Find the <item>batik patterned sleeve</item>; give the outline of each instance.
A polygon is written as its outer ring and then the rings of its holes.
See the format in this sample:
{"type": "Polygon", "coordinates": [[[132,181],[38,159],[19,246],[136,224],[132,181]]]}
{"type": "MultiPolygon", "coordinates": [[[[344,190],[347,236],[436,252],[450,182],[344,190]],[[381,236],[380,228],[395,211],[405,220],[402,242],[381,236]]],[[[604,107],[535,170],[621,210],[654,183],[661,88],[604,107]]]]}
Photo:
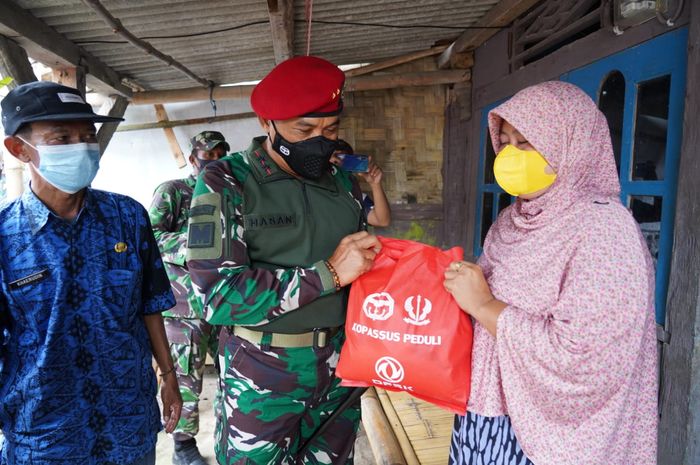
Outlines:
{"type": "Polygon", "coordinates": [[[181,195],[175,183],[169,182],[165,182],[156,188],[148,213],[153,228],[153,232],[162,256],[163,261],[184,267],[185,262],[185,258],[187,235],[186,231],[178,231],[177,218],[181,207],[180,203],[181,195]]]}
{"type": "Polygon", "coordinates": [[[6,299],[4,295],[0,293],[0,375],[3,371],[4,363],[6,351],[6,347],[9,341],[10,321],[9,311],[6,299]]]}
{"type": "Polygon", "coordinates": [[[190,212],[187,263],[191,275],[194,291],[204,303],[206,320],[213,324],[256,326],[265,324],[312,301],[317,298],[335,291],[332,276],[322,260],[307,268],[298,267],[270,270],[251,266],[247,246],[243,238],[244,232],[241,208],[242,200],[242,187],[238,179],[245,179],[245,173],[233,173],[232,169],[241,169],[228,160],[210,164],[197,181],[190,212]]]}
{"type": "Polygon", "coordinates": [[[154,236],[148,214],[144,208],[138,205],[136,215],[136,233],[143,273],[142,284],[142,305],[144,314],[158,313],[172,308],[176,303],[160,254],[156,240],[154,236]]]}

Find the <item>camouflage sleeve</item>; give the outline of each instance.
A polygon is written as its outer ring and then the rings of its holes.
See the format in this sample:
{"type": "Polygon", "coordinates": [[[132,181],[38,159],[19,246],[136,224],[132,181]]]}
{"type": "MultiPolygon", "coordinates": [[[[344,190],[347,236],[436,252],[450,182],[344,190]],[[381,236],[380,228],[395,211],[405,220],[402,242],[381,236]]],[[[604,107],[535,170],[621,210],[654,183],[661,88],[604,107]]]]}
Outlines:
{"type": "Polygon", "coordinates": [[[181,266],[185,266],[187,233],[185,231],[177,231],[177,217],[179,210],[179,194],[176,187],[173,184],[166,182],[156,188],[151,204],[148,210],[149,217],[153,228],[153,232],[164,262],[170,263],[181,266]]]}
{"type": "Polygon", "coordinates": [[[191,206],[187,255],[187,264],[190,272],[194,290],[205,306],[205,319],[212,324],[256,326],[265,324],[312,301],[320,296],[335,292],[332,276],[322,260],[308,268],[299,267],[273,270],[252,267],[244,238],[243,220],[241,215],[242,187],[231,173],[231,164],[226,160],[209,165],[197,181],[191,206]]]}

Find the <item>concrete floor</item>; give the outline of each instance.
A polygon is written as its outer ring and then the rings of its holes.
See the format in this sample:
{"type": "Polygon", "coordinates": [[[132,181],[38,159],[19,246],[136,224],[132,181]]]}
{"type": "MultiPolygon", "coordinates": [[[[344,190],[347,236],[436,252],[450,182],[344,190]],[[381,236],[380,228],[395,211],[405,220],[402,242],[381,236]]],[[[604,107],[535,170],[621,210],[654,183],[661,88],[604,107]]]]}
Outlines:
{"type": "MultiPolygon", "coordinates": [[[[203,383],[202,401],[200,399],[200,430],[196,438],[200,452],[210,465],[217,465],[214,453],[214,433],[215,423],[212,405],[216,389],[216,374],[212,366],[208,366],[203,383]]],[[[355,444],[355,465],[374,465],[375,463],[366,435],[361,429],[355,444]]],[[[170,465],[173,449],[172,439],[162,431],[158,436],[156,465],[170,465]]]]}

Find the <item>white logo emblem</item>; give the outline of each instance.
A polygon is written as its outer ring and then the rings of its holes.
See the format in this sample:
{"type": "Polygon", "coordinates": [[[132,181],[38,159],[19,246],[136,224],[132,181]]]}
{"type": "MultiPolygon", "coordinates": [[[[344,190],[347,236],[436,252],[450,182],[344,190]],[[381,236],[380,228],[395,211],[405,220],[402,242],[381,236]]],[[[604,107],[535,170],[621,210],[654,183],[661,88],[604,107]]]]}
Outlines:
{"type": "Polygon", "coordinates": [[[393,314],[395,302],[391,295],[382,291],[381,293],[374,293],[367,296],[363,303],[363,310],[366,316],[373,320],[378,320],[383,321],[388,319],[393,314]]]}
{"type": "Polygon", "coordinates": [[[384,381],[391,383],[400,383],[404,377],[404,368],[397,360],[391,357],[386,356],[377,360],[375,364],[375,370],[378,376],[384,381]]]}
{"type": "Polygon", "coordinates": [[[412,296],[406,299],[404,303],[404,310],[408,313],[409,317],[405,317],[403,320],[407,323],[419,326],[423,326],[429,324],[430,320],[426,318],[432,309],[432,304],[430,300],[420,295],[416,296],[412,296]],[[414,297],[415,299],[415,307],[414,304],[414,297]]]}
{"type": "Polygon", "coordinates": [[[280,148],[280,152],[286,156],[289,156],[290,154],[290,150],[286,147],[281,145],[280,148]]]}

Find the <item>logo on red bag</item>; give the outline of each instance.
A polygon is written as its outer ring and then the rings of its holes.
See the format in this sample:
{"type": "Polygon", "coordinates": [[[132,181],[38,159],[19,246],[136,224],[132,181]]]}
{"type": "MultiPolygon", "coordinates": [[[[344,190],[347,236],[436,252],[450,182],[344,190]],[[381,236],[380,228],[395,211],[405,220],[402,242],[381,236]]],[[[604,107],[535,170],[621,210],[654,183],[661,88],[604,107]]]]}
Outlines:
{"type": "Polygon", "coordinates": [[[397,360],[389,356],[385,356],[377,360],[375,364],[375,370],[378,376],[384,381],[390,383],[400,383],[404,377],[404,368],[397,360]]]}
{"type": "Polygon", "coordinates": [[[404,303],[404,310],[408,313],[409,317],[405,317],[403,320],[407,323],[419,326],[423,326],[429,324],[430,320],[426,318],[432,309],[432,304],[430,300],[420,295],[412,296],[406,299],[404,303]],[[414,303],[414,297],[415,299],[415,306],[414,303]]]}
{"type": "Polygon", "coordinates": [[[393,315],[395,303],[390,294],[383,292],[368,295],[363,302],[363,310],[366,316],[373,320],[378,320],[382,321],[386,320],[393,315]]]}

